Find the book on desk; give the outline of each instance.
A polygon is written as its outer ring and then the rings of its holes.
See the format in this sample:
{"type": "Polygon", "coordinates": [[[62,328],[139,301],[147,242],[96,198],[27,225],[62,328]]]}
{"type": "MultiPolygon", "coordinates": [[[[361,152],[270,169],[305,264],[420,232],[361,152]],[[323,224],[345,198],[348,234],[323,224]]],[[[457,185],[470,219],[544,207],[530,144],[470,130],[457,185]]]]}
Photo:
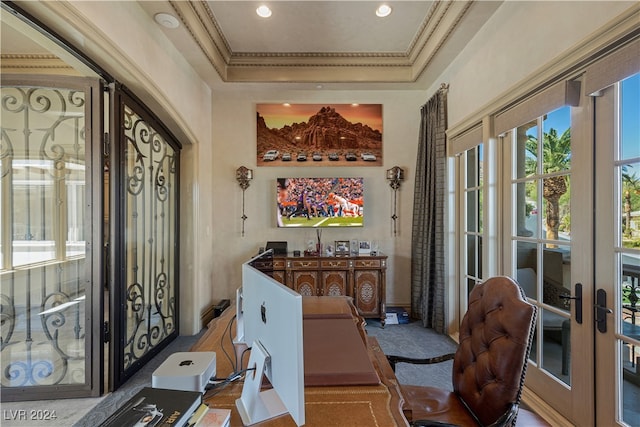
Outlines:
{"type": "Polygon", "coordinates": [[[207,407],[207,408],[202,417],[197,420],[192,426],[195,427],[227,427],[230,425],[231,411],[230,409],[218,408],[213,408],[207,407]]]}
{"type": "Polygon", "coordinates": [[[115,427],[146,426],[150,427],[181,426],[186,425],[193,414],[199,407],[202,402],[202,393],[194,391],[186,391],[144,387],[106,420],[102,423],[100,427],[115,427]]]}

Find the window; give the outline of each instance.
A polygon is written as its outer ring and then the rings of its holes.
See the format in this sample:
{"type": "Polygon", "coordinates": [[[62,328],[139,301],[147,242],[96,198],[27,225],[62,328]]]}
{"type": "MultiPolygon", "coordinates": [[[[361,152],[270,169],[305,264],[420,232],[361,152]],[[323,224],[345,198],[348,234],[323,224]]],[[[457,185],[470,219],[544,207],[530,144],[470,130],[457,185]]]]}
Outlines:
{"type": "Polygon", "coordinates": [[[470,293],[475,284],[482,281],[483,217],[483,146],[482,144],[466,151],[462,154],[464,167],[463,190],[464,218],[463,216],[464,232],[463,244],[466,249],[463,253],[466,257],[466,270],[463,275],[467,286],[466,295],[470,293]]]}

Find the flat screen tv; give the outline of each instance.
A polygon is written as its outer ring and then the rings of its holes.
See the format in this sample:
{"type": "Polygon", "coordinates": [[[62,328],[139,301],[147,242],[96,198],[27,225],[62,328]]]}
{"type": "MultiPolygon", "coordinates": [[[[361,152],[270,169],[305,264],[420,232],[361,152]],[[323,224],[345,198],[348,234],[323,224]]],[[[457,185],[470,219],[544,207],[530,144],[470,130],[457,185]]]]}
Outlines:
{"type": "Polygon", "coordinates": [[[366,208],[364,200],[364,177],[335,177],[331,178],[278,178],[276,191],[277,203],[277,227],[294,228],[308,227],[312,228],[327,227],[362,227],[364,223],[366,208]]]}
{"type": "Polygon", "coordinates": [[[304,360],[302,298],[300,294],[283,285],[254,267],[254,263],[269,259],[272,255],[268,251],[242,265],[242,287],[240,291],[238,327],[242,329],[238,331],[237,341],[245,341],[251,348],[248,368],[256,370],[246,372],[241,397],[235,401],[245,427],[289,413],[298,426],[305,425],[304,392],[304,360]],[[263,377],[271,384],[271,388],[263,388],[263,377]]]}

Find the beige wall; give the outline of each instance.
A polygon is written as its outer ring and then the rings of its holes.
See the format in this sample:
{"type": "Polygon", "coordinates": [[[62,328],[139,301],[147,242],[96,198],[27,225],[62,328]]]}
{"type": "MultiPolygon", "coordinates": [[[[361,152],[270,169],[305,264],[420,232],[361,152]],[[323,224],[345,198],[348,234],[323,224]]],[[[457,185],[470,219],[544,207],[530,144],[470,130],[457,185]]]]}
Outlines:
{"type": "Polygon", "coordinates": [[[505,1],[492,17],[436,81],[436,87],[441,82],[450,82],[448,115],[450,127],[454,127],[466,118],[500,97],[507,97],[537,74],[545,71],[553,64],[580,46],[582,42],[593,36],[607,23],[638,2],[627,1],[505,1]]]}
{"type": "Polygon", "coordinates": [[[315,238],[315,231],[308,229],[276,229],[275,189],[277,177],[304,177],[361,176],[365,178],[366,219],[364,228],[345,231],[325,229],[322,233],[323,242],[348,239],[378,240],[380,250],[389,256],[387,279],[387,303],[409,305],[410,257],[411,227],[414,179],[420,117],[420,106],[426,102],[425,94],[417,91],[317,91],[244,91],[216,92],[213,96],[213,143],[215,153],[212,160],[212,168],[214,172],[212,187],[203,190],[211,195],[213,202],[213,241],[204,243],[212,245],[214,274],[210,281],[215,299],[233,296],[236,288],[241,284],[241,263],[253,255],[268,241],[287,241],[290,250],[305,248],[304,241],[315,238]],[[295,160],[292,167],[256,167],[256,103],[279,103],[284,101],[294,103],[374,103],[383,104],[383,167],[297,167],[295,160]],[[396,165],[406,169],[405,180],[398,194],[398,211],[397,236],[393,235],[391,216],[392,192],[385,178],[386,169],[396,165]],[[242,192],[235,178],[235,170],[241,165],[254,169],[254,179],[245,194],[247,220],[245,224],[245,236],[241,238],[242,192]]]}

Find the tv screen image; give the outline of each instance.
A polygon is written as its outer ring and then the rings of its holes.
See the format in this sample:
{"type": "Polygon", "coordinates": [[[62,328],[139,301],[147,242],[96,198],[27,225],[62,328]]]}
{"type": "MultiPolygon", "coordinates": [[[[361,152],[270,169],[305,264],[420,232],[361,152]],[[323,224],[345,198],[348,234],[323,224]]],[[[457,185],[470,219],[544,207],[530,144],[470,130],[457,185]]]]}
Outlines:
{"type": "Polygon", "coordinates": [[[365,217],[364,188],[364,177],[334,177],[330,178],[277,178],[277,227],[295,228],[308,227],[316,228],[325,227],[363,227],[365,217]]]}

